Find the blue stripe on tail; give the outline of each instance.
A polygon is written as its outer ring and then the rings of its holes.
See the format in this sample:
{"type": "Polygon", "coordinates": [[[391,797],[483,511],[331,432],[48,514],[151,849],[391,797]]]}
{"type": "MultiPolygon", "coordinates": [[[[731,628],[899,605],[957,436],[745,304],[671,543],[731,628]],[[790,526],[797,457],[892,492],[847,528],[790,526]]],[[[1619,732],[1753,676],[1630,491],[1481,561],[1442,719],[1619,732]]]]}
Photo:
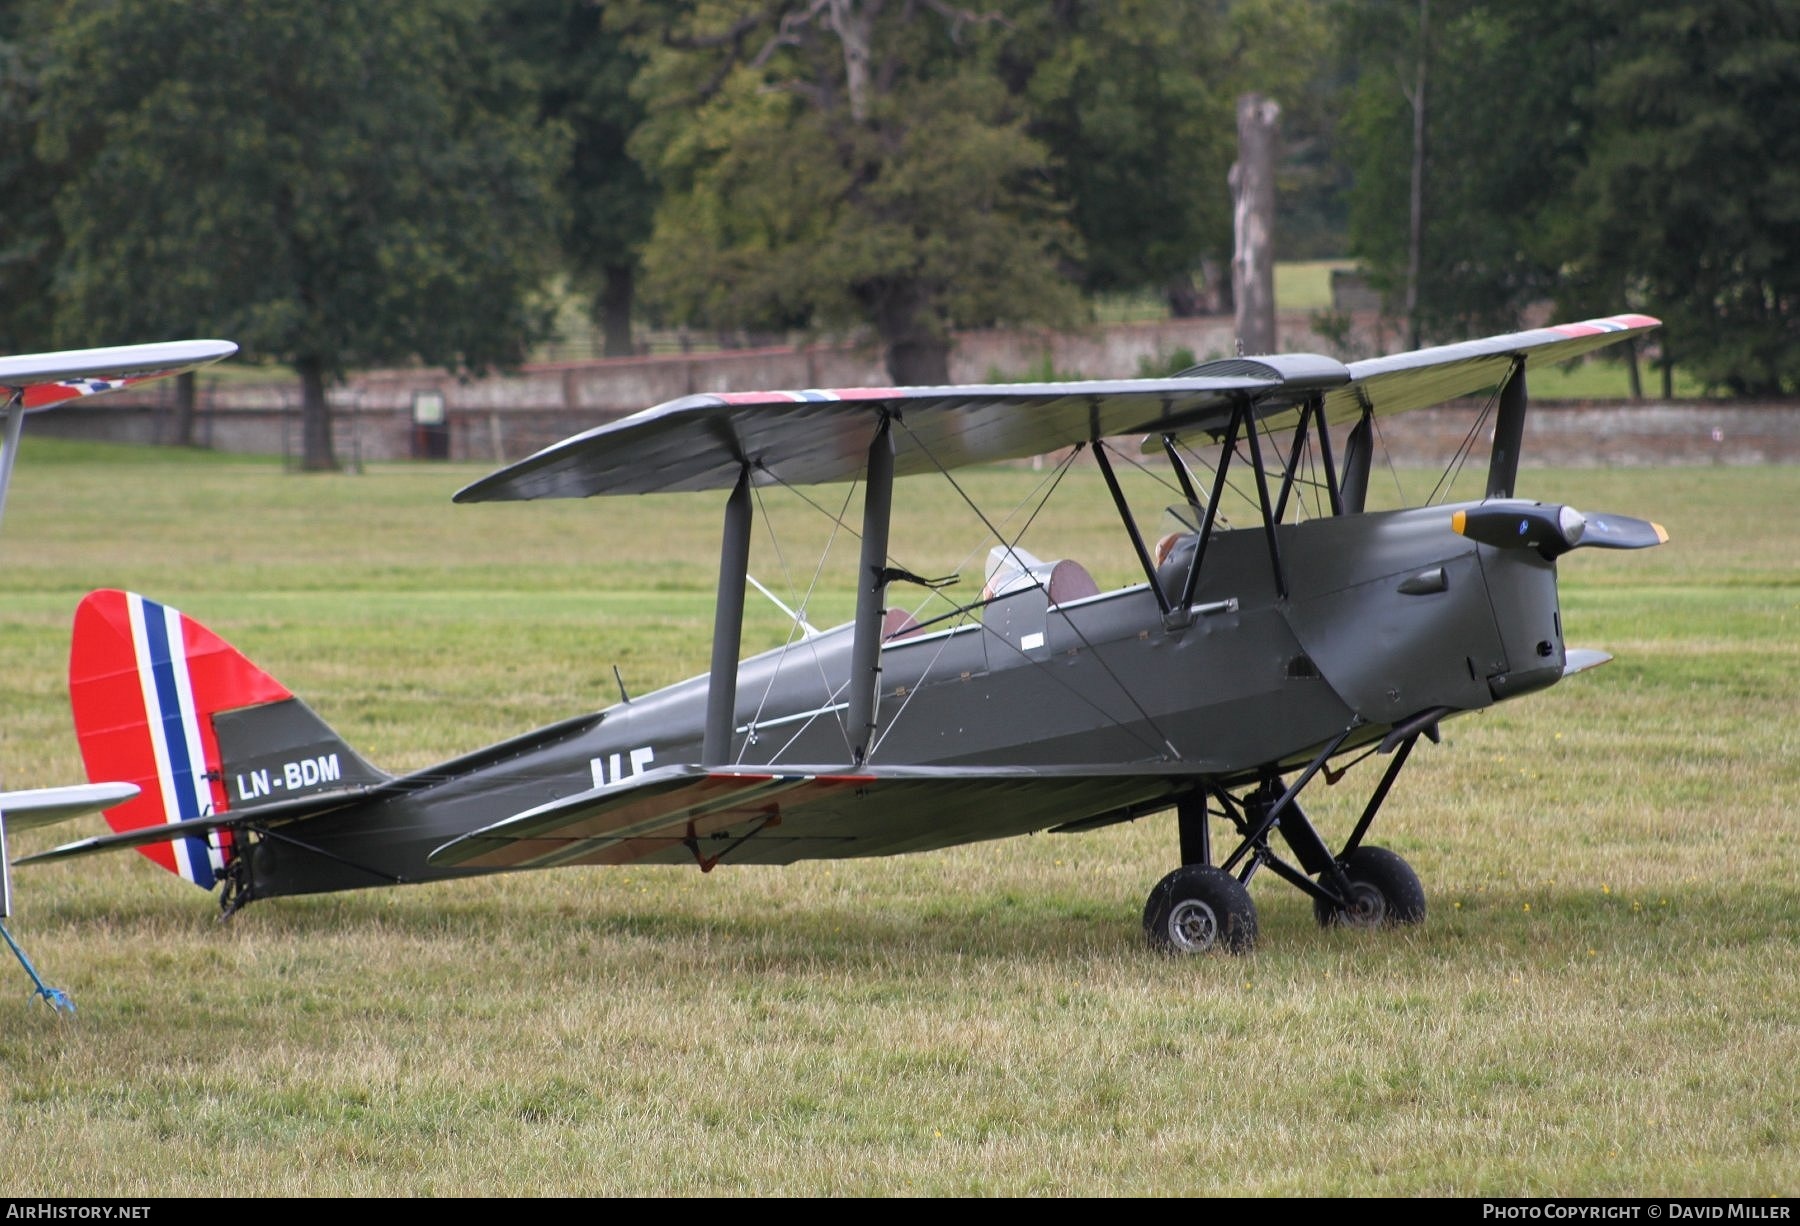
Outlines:
{"type": "MultiPolygon", "coordinates": [[[[206,816],[198,811],[196,770],[188,755],[188,737],[183,721],[175,675],[174,646],[168,641],[166,607],[146,598],[143,602],[145,634],[159,710],[156,714],[162,725],[179,815],[182,820],[206,816]]],[[[195,884],[205,889],[211,889],[215,882],[208,845],[204,839],[189,838],[184,840],[195,884]]]]}

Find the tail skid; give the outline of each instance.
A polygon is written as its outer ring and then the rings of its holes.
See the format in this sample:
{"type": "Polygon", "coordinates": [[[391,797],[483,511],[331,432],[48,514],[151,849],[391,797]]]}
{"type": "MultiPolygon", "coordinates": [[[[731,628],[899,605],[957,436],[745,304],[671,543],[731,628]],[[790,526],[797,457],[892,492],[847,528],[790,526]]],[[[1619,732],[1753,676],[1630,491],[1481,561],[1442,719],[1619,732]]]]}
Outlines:
{"type": "Polygon", "coordinates": [[[77,733],[90,779],[120,779],[142,788],[140,796],[107,811],[107,823],[124,838],[88,840],[89,851],[145,843],[146,829],[180,823],[182,832],[138,846],[142,855],[206,890],[215,886],[234,858],[233,827],[261,808],[270,818],[313,807],[306,799],[316,797],[322,808],[390,778],[366,762],[299,699],[212,631],[179,611],[134,593],[103,589],[89,594],[77,608],[70,662],[70,691],[77,733]]]}

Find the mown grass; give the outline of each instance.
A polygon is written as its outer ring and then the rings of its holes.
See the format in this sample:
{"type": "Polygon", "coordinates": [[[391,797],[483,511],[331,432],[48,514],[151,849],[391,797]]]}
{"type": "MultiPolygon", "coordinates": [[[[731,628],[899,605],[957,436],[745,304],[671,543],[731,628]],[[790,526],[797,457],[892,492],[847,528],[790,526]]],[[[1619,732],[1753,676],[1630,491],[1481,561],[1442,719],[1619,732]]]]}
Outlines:
{"type": "MultiPolygon", "coordinates": [[[[1433,912],[1416,932],[1319,931],[1305,899],[1265,878],[1254,885],[1264,936],[1252,957],[1171,961],[1143,952],[1136,921],[1146,891],[1175,859],[1173,824],[1160,817],[1079,837],[1039,837],[885,861],[734,870],[579,870],[257,904],[221,928],[209,899],[131,855],[20,871],[15,932],[81,1011],[63,1019],[29,1000],[23,975],[0,969],[0,1166],[14,1195],[737,1193],[858,1194],[1792,1193],[1800,1143],[1797,980],[1800,549],[1780,518],[1798,474],[1776,470],[1527,471],[1522,493],[1662,519],[1674,540],[1648,554],[1577,553],[1562,568],[1570,641],[1615,650],[1620,660],[1541,695],[1445,727],[1445,746],[1423,746],[1376,828],[1425,878],[1433,912]]],[[[455,508],[448,495],[480,469],[388,467],[354,478],[285,476],[265,464],[102,455],[27,439],[0,547],[4,784],[24,788],[80,778],[62,682],[70,610],[88,586],[134,586],[202,617],[289,684],[377,762],[400,770],[611,700],[615,661],[636,691],[704,668],[719,509],[716,497],[455,508]]],[[[916,572],[979,579],[981,527],[939,480],[905,482],[895,554],[916,572]]],[[[1133,574],[1095,475],[1079,470],[1032,527],[1027,547],[1081,558],[1109,585],[1133,574]]],[[[829,525],[815,511],[769,496],[783,551],[759,534],[752,570],[786,596],[804,587],[829,525]]],[[[1018,467],[964,475],[983,505],[1009,509],[1049,474],[1018,467]]],[[[840,533],[812,612],[821,625],[847,613],[851,556],[840,533]]],[[[1314,804],[1323,822],[1342,832],[1373,772],[1367,764],[1314,804]]],[[[1422,495],[1430,478],[1408,472],[1376,483],[1378,498],[1422,495]]],[[[782,619],[753,607],[751,638],[778,641],[782,619]]],[[[1166,491],[1134,476],[1134,502],[1152,508],[1166,491]]],[[[72,827],[18,839],[30,851],[75,833],[72,827]]]]}

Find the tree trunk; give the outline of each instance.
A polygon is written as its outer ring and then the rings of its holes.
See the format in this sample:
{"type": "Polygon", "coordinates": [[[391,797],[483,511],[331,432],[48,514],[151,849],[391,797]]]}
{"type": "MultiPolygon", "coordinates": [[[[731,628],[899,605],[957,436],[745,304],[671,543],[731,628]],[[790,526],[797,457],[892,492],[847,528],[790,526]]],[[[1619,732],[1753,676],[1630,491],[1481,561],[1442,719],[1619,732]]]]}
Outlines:
{"type": "Polygon", "coordinates": [[[302,357],[295,363],[302,380],[302,468],[306,471],[335,471],[338,467],[333,446],[331,411],[326,394],[326,383],[323,364],[317,357],[302,357]]]}
{"type": "Polygon", "coordinates": [[[1206,313],[1216,315],[1234,313],[1235,307],[1229,270],[1219,260],[1212,258],[1203,258],[1200,265],[1202,280],[1205,289],[1206,313]]]}
{"type": "Polygon", "coordinates": [[[1230,176],[1234,194],[1235,244],[1232,281],[1236,308],[1236,330],[1243,353],[1272,354],[1276,346],[1275,324],[1273,227],[1275,204],[1275,156],[1280,108],[1273,100],[1252,93],[1240,96],[1237,103],[1239,156],[1230,176]]]}
{"type": "Polygon", "coordinates": [[[630,263],[607,265],[603,270],[603,285],[597,304],[604,337],[604,356],[611,357],[631,356],[634,352],[631,325],[631,317],[635,287],[635,269],[630,263]]]}
{"type": "Polygon", "coordinates": [[[189,371],[178,376],[174,385],[174,415],[171,444],[187,448],[193,446],[197,393],[197,372],[189,371]]]}
{"type": "Polygon", "coordinates": [[[908,282],[886,287],[872,299],[871,318],[884,345],[888,374],[896,386],[937,386],[949,383],[948,364],[950,341],[940,330],[932,326],[928,291],[918,283],[908,282]]]}
{"type": "Polygon", "coordinates": [[[1193,318],[1202,314],[1206,305],[1205,298],[1188,273],[1180,273],[1169,278],[1165,283],[1163,295],[1172,318],[1193,318]]]}
{"type": "Polygon", "coordinates": [[[1633,338],[1626,341],[1624,348],[1628,374],[1630,399],[1634,401],[1642,401],[1644,397],[1640,369],[1637,339],[1633,338]]]}
{"type": "Polygon", "coordinates": [[[888,342],[886,364],[890,377],[896,386],[941,386],[949,383],[948,364],[950,344],[947,338],[922,336],[888,342]]]}

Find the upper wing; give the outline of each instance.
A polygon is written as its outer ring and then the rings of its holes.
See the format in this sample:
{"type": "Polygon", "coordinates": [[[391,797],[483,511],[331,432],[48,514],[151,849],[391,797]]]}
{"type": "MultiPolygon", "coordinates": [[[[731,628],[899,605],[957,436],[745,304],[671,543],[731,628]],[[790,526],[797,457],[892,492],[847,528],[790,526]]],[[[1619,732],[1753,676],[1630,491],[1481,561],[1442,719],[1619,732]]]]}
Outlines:
{"type": "Polygon", "coordinates": [[[1659,326],[1650,316],[1622,316],[1521,332],[1344,365],[1332,358],[1298,353],[1206,363],[1176,378],[1095,382],[705,394],[678,399],[571,437],[472,484],[455,495],[458,502],[511,500],[730,488],[748,463],[758,483],[810,484],[858,479],[880,415],[895,416],[896,476],[1024,457],[1113,436],[1224,431],[1237,404],[1248,401],[1271,430],[1293,425],[1303,404],[1322,392],[1332,422],[1355,420],[1367,407],[1385,415],[1464,396],[1502,382],[1517,355],[1558,363],[1659,326]]]}
{"type": "Polygon", "coordinates": [[[732,488],[746,462],[754,467],[757,483],[813,484],[857,479],[865,467],[869,445],[881,413],[897,416],[895,474],[901,476],[1034,455],[1108,436],[1181,428],[1226,419],[1234,397],[1280,394],[1342,382],[1347,376],[1341,362],[1307,355],[1287,355],[1249,373],[1099,382],[709,394],[684,397],[571,437],[462,489],[455,500],[465,502],[732,488]]]}
{"type": "Polygon", "coordinates": [[[233,355],[239,346],[231,342],[218,340],[192,340],[56,352],[0,358],[0,404],[10,404],[16,396],[26,410],[42,409],[79,397],[117,390],[154,379],[176,375],[233,355]]]}
{"type": "Polygon", "coordinates": [[[1506,380],[1515,357],[1527,357],[1534,364],[1559,363],[1579,358],[1597,349],[1644,334],[1661,325],[1659,320],[1645,315],[1627,314],[1542,328],[1350,363],[1350,384],[1327,393],[1325,400],[1328,419],[1335,424],[1357,419],[1367,404],[1378,414],[1391,414],[1434,405],[1491,388],[1506,380]]]}
{"type": "Polygon", "coordinates": [[[1158,808],[1191,783],[1192,770],[1145,765],[1127,767],[1007,768],[883,767],[847,774],[839,768],[710,769],[678,765],[543,805],[449,842],[428,857],[436,865],[494,869],[625,863],[643,860],[695,859],[706,869],[723,859],[733,863],[785,863],[801,859],[896,854],[1020,834],[1109,814],[1158,808]]]}

